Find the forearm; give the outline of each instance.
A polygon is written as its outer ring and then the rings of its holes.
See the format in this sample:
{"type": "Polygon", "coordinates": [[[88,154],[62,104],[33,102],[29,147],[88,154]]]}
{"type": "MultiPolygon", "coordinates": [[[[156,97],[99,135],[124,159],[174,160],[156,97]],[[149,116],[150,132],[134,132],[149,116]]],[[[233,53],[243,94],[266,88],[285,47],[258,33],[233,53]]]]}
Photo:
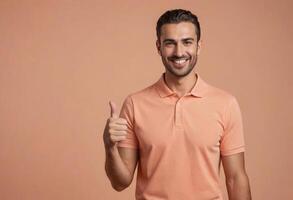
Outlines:
{"type": "Polygon", "coordinates": [[[245,174],[240,174],[242,175],[238,175],[232,178],[227,179],[226,182],[227,189],[229,197],[229,200],[250,200],[252,199],[251,194],[249,180],[247,175],[245,174]]]}
{"type": "Polygon", "coordinates": [[[112,186],[115,190],[120,191],[124,189],[128,186],[131,181],[130,173],[127,167],[121,158],[117,147],[111,149],[105,148],[106,155],[105,170],[107,175],[111,182],[112,186]]]}

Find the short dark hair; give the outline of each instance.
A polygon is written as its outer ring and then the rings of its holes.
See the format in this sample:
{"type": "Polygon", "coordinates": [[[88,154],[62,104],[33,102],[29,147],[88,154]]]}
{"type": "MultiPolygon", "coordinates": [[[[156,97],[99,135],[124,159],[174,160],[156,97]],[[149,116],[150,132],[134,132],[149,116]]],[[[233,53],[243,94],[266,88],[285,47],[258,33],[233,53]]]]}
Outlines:
{"type": "Polygon", "coordinates": [[[200,25],[198,19],[198,17],[189,11],[188,10],[178,9],[173,9],[175,10],[170,10],[166,11],[163,15],[161,15],[157,22],[156,31],[157,36],[158,40],[160,40],[161,32],[161,27],[165,24],[175,23],[176,24],[182,22],[190,22],[194,24],[196,33],[197,35],[197,41],[199,41],[201,36],[201,32],[200,25]]]}

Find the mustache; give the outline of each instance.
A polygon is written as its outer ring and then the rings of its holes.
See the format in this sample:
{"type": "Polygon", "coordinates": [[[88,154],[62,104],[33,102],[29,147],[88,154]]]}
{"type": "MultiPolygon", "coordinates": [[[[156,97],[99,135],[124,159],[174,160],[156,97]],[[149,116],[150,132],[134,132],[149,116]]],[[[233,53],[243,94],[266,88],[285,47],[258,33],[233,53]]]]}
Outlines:
{"type": "Polygon", "coordinates": [[[184,59],[189,59],[189,57],[185,56],[181,57],[175,56],[168,58],[171,60],[184,59]]]}

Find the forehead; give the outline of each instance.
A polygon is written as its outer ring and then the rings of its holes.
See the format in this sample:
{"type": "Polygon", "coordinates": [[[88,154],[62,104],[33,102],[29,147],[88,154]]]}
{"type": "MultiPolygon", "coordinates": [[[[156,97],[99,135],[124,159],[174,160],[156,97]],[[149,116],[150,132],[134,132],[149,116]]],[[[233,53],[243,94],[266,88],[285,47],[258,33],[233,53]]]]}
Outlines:
{"type": "Polygon", "coordinates": [[[177,39],[191,37],[196,39],[196,33],[194,24],[190,22],[181,22],[177,24],[173,23],[169,24],[164,24],[161,28],[161,37],[162,39],[167,38],[177,39]]]}

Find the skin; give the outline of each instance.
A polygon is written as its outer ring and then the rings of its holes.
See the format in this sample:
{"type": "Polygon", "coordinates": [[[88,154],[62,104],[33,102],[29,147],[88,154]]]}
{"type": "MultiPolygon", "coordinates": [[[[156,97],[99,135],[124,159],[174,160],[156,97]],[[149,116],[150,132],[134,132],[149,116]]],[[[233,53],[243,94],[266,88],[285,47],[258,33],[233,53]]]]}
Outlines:
{"type": "MultiPolygon", "coordinates": [[[[159,54],[165,67],[165,81],[168,87],[177,93],[178,96],[181,97],[191,90],[196,83],[197,77],[195,74],[195,68],[201,47],[202,42],[201,40],[197,41],[197,37],[194,24],[187,22],[181,22],[177,24],[166,24],[161,27],[161,36],[156,42],[156,46],[159,54]],[[179,58],[187,58],[188,60],[183,67],[179,67],[172,61],[179,58]]],[[[107,174],[111,181],[113,188],[118,191],[122,191],[131,184],[138,160],[138,151],[134,149],[117,147],[117,141],[123,140],[123,138],[126,134],[126,123],[121,121],[123,120],[118,117],[118,111],[115,104],[111,101],[110,105],[111,111],[111,115],[106,125],[104,133],[104,139],[108,163],[106,162],[106,168],[107,174]],[[108,127],[112,127],[111,131],[108,127]]],[[[245,170],[244,153],[233,154],[235,155],[221,157],[222,162],[226,178],[226,184],[229,196],[229,200],[251,200],[251,195],[248,177],[245,170]]]]}
{"type": "Polygon", "coordinates": [[[226,185],[228,193],[229,199],[230,200],[250,200],[252,199],[251,194],[249,179],[245,169],[245,163],[244,152],[243,152],[229,156],[225,156],[221,157],[222,163],[226,178],[226,185]]]}
{"type": "Polygon", "coordinates": [[[195,67],[200,50],[202,41],[200,39],[197,43],[197,37],[195,27],[192,23],[188,22],[183,22],[176,24],[164,24],[161,28],[161,34],[160,38],[156,42],[156,46],[159,54],[165,67],[165,81],[168,87],[177,93],[180,97],[191,90],[196,82],[197,78],[195,75],[195,67]],[[183,68],[177,68],[173,60],[177,58],[187,58],[188,60],[183,68]]]}
{"type": "Polygon", "coordinates": [[[131,184],[138,159],[138,151],[133,149],[125,148],[117,148],[117,142],[125,139],[127,134],[126,129],[127,131],[127,121],[124,119],[119,117],[119,112],[114,102],[110,101],[109,103],[110,107],[110,115],[105,126],[103,137],[105,148],[106,157],[105,166],[105,170],[108,177],[111,182],[112,187],[117,191],[121,191],[128,187],[131,184]]]}

